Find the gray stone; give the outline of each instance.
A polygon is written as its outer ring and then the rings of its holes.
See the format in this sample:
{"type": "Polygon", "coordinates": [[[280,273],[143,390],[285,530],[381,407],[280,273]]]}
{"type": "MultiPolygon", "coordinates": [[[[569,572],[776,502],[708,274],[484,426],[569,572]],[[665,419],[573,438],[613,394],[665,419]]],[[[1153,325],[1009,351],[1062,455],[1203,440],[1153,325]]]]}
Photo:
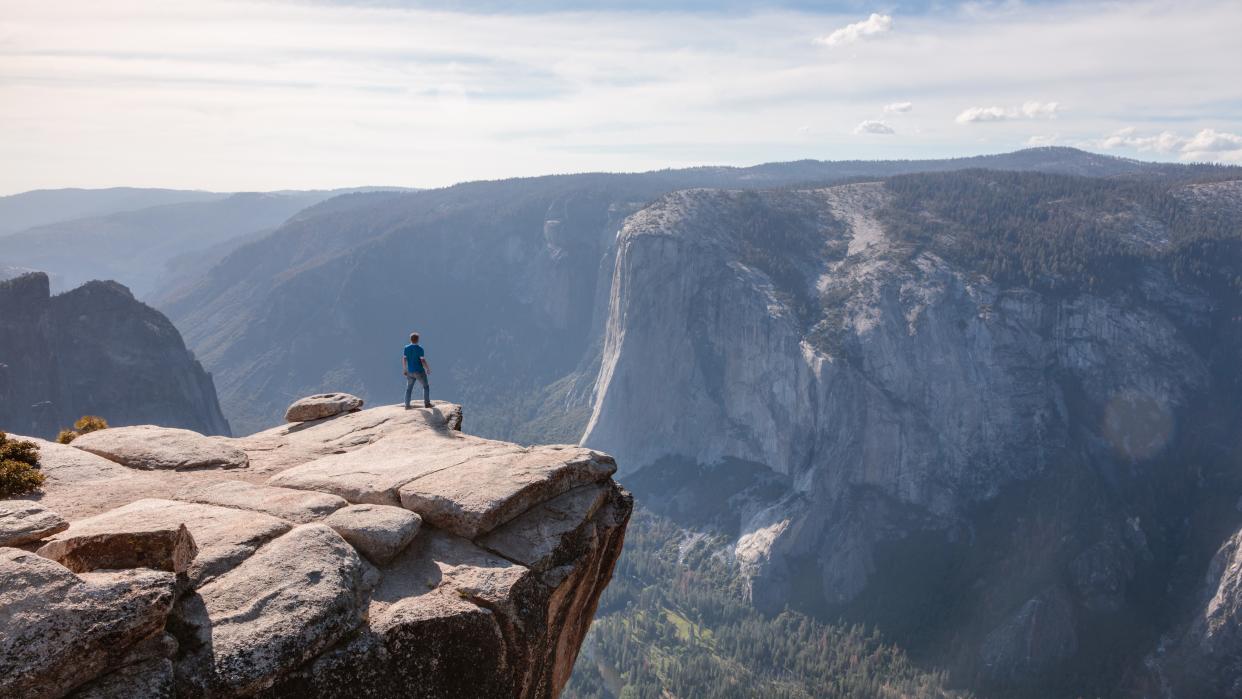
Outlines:
{"type": "Polygon", "coordinates": [[[266,514],[216,506],[157,499],[144,499],[93,517],[73,522],[68,530],[55,536],[48,546],[58,542],[164,529],[174,529],[184,524],[198,547],[198,555],[190,562],[187,572],[191,583],[199,585],[234,567],[265,543],[288,531],[292,527],[289,523],[266,514]]]}
{"type": "Polygon", "coordinates": [[[74,447],[101,456],[131,468],[148,470],[228,469],[243,468],[248,465],[248,456],[228,438],[207,436],[188,430],[147,425],[110,428],[81,435],[70,444],[74,447]]]}
{"type": "Polygon", "coordinates": [[[174,574],[144,569],[75,574],[53,561],[18,549],[0,548],[0,696],[36,699],[60,696],[112,668],[139,642],[163,630],[174,600],[176,583],[174,574]]]}
{"type": "Polygon", "coordinates": [[[364,566],[352,547],[327,525],[302,525],[264,547],[250,559],[182,599],[177,606],[178,618],[196,639],[178,663],[178,676],[190,684],[183,690],[192,694],[222,696],[248,695],[267,688],[357,627],[365,617],[364,566]]]}
{"type": "Polygon", "coordinates": [[[130,524],[120,531],[108,531],[88,534],[85,527],[45,544],[36,552],[41,556],[57,562],[74,572],[80,573],[103,569],[149,568],[183,574],[199,551],[185,524],[166,522],[145,526],[130,524]]]}
{"type": "Polygon", "coordinates": [[[0,501],[0,546],[15,546],[40,540],[68,528],[69,523],[58,514],[35,502],[22,500],[0,501]]]}
{"type": "Polygon", "coordinates": [[[71,695],[73,699],[174,699],[176,688],[173,664],[169,658],[153,658],[144,661],[124,666],[103,676],[78,690],[71,695]]]}
{"type": "Polygon", "coordinates": [[[252,484],[242,481],[222,481],[201,485],[189,486],[176,493],[175,499],[179,500],[261,512],[296,523],[303,524],[320,520],[348,504],[346,500],[335,495],[310,491],[252,484]]]}
{"type": "Polygon", "coordinates": [[[370,560],[381,565],[388,563],[408,545],[418,533],[422,521],[419,515],[402,508],[380,505],[365,504],[346,507],[335,512],[325,519],[324,523],[332,528],[370,560]]]}
{"type": "Polygon", "coordinates": [[[560,446],[540,446],[524,450],[471,459],[419,476],[399,487],[401,505],[418,513],[430,524],[470,539],[489,531],[536,505],[574,488],[608,479],[615,470],[615,463],[609,456],[584,448],[560,446]]]}
{"type": "Polygon", "coordinates": [[[362,399],[347,393],[329,393],[313,395],[300,399],[289,406],[285,414],[285,421],[290,422],[301,422],[315,420],[361,409],[364,403],[362,399]]]}

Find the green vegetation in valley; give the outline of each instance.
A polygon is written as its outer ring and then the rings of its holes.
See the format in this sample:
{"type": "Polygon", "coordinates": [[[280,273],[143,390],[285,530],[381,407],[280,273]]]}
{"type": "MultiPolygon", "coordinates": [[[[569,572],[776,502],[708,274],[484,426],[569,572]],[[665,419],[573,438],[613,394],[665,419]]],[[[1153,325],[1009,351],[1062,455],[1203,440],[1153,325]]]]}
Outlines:
{"type": "Polygon", "coordinates": [[[38,489],[44,482],[45,476],[38,468],[38,447],[34,442],[11,439],[4,432],[0,432],[0,499],[28,493],[38,489]]]}
{"type": "Polygon", "coordinates": [[[829,698],[942,698],[963,696],[945,689],[945,674],[917,668],[902,650],[861,626],[833,626],[789,610],[771,617],[758,613],[745,599],[745,581],[723,551],[728,544],[723,538],[688,532],[664,518],[639,509],[630,525],[624,550],[565,694],[568,699],[718,699],[764,697],[775,699],[829,698]]]}

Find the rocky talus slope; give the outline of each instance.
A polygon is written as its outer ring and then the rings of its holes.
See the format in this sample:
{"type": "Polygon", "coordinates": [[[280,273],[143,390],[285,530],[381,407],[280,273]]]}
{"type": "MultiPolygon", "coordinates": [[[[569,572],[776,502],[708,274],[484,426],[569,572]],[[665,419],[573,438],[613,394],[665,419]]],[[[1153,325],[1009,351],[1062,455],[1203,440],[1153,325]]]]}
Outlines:
{"type": "Polygon", "coordinates": [[[575,446],[523,447],[462,434],[460,407],[440,402],[431,409],[375,408],[285,425],[238,440],[150,426],[108,429],[81,437],[71,446],[39,441],[46,486],[27,500],[0,503],[0,697],[556,697],[568,679],[584,636],[620,551],[633,502],[610,478],[616,467],[610,456],[575,446]]]}
{"type": "Polygon", "coordinates": [[[114,282],[94,281],[66,293],[51,296],[48,275],[33,273],[0,282],[0,429],[49,438],[84,414],[99,414],[115,426],[149,423],[186,428],[209,434],[229,434],[230,428],[220,409],[212,379],[186,347],[177,329],[158,311],[136,300],[126,287],[114,282]]]}

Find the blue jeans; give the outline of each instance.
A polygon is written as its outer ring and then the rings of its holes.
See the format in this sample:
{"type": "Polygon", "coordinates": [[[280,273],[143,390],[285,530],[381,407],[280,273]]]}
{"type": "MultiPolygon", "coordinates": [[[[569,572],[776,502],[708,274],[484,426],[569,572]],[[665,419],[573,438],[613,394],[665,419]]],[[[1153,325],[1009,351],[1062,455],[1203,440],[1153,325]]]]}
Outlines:
{"type": "Polygon", "coordinates": [[[424,404],[430,403],[429,392],[429,385],[426,373],[418,373],[406,373],[407,385],[405,393],[405,406],[409,407],[412,391],[416,381],[422,382],[424,404]]]}

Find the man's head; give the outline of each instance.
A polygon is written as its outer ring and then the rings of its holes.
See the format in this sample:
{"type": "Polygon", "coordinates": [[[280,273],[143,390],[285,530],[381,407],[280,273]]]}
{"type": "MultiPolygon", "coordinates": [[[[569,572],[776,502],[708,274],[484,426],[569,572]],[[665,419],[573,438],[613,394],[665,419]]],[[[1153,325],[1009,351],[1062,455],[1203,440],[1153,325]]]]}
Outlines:
{"type": "Polygon", "coordinates": [[[416,333],[411,333],[410,338],[410,342],[416,345],[419,341],[419,334],[415,332],[416,333]]]}

